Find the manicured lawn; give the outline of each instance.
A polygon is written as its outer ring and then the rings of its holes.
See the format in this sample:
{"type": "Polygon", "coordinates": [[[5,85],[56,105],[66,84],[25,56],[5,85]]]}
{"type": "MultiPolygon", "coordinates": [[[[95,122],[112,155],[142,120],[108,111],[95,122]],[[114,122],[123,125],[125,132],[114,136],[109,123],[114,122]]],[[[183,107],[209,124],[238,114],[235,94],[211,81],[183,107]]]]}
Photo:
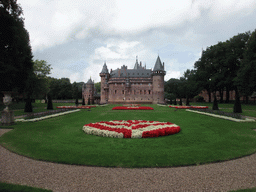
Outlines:
{"type": "Polygon", "coordinates": [[[168,167],[190,165],[196,165],[226,160],[242,157],[256,152],[256,132],[251,129],[256,129],[256,123],[239,123],[230,121],[188,112],[182,109],[176,110],[172,108],[153,105],[146,105],[153,107],[155,110],[143,111],[121,111],[111,110],[115,105],[109,105],[104,107],[97,107],[90,110],[82,110],[79,112],[37,122],[19,122],[15,125],[13,130],[0,137],[0,144],[12,151],[36,159],[69,164],[115,167],[168,167]],[[181,127],[181,131],[178,134],[155,138],[129,139],[107,138],[86,134],[82,131],[83,125],[93,122],[106,121],[112,120],[146,120],[168,122],[175,123],[181,127]]]}
{"type": "Polygon", "coordinates": [[[0,192],[53,192],[50,190],[48,190],[37,188],[21,185],[17,185],[13,184],[5,183],[0,182],[0,192]]]}

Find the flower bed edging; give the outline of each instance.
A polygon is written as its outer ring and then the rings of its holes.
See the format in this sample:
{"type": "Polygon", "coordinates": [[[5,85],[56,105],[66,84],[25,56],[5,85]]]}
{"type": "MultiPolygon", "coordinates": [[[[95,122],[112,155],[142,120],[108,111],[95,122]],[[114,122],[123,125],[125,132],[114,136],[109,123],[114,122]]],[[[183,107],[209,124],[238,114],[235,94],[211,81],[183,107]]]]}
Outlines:
{"type": "Polygon", "coordinates": [[[197,111],[186,109],[186,111],[197,113],[206,115],[220,118],[229,120],[237,122],[253,122],[256,120],[247,118],[245,120],[232,118],[232,117],[223,116],[209,113],[205,113],[203,112],[197,111]]]}
{"type": "Polygon", "coordinates": [[[95,123],[90,123],[83,126],[83,131],[87,134],[97,135],[99,136],[117,138],[141,138],[156,137],[169,135],[174,134],[180,132],[180,128],[179,126],[169,122],[148,121],[142,120],[136,120],[120,121],[117,120],[113,121],[103,121],[95,123]]]}
{"type": "Polygon", "coordinates": [[[155,110],[151,107],[147,107],[145,106],[139,107],[130,107],[120,106],[116,106],[118,107],[113,107],[112,110],[155,110]]]}
{"type": "Polygon", "coordinates": [[[19,122],[33,122],[42,120],[50,118],[59,116],[71,113],[80,111],[80,109],[78,109],[76,110],[68,111],[64,112],[51,115],[45,116],[39,118],[29,119],[28,120],[22,119],[17,119],[14,121],[19,122]]]}

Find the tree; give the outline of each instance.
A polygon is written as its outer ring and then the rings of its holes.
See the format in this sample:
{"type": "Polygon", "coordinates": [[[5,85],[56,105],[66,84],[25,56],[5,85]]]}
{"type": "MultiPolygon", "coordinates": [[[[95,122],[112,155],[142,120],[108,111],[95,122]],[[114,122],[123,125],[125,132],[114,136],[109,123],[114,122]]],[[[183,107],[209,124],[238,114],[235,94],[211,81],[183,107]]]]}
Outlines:
{"type": "Polygon", "coordinates": [[[97,94],[100,94],[101,92],[101,82],[98,82],[94,84],[97,94]]]}
{"type": "Polygon", "coordinates": [[[42,60],[35,60],[33,63],[33,69],[35,77],[35,79],[33,85],[33,90],[34,94],[33,95],[37,98],[41,98],[39,99],[45,98],[48,93],[50,90],[50,79],[46,76],[50,74],[50,70],[53,68],[49,67],[52,65],[48,65],[46,61],[42,60]]]}
{"type": "MultiPolygon", "coordinates": [[[[255,90],[256,92],[256,54],[255,56],[256,50],[256,29],[251,35],[248,40],[244,53],[244,58],[242,61],[241,66],[238,72],[237,78],[235,79],[236,83],[236,84],[240,84],[239,90],[240,88],[241,92],[248,96],[248,95],[252,95],[255,90]]],[[[248,103],[248,97],[246,97],[246,103],[248,103]]]]}
{"type": "Polygon", "coordinates": [[[17,0],[0,0],[0,27],[0,37],[0,75],[1,77],[0,90],[11,91],[17,91],[21,93],[27,90],[30,95],[29,87],[26,88],[27,82],[30,75],[31,78],[33,71],[33,65],[32,58],[33,58],[29,39],[29,35],[27,31],[24,27],[24,18],[21,17],[22,13],[22,8],[17,4],[17,0]]]}

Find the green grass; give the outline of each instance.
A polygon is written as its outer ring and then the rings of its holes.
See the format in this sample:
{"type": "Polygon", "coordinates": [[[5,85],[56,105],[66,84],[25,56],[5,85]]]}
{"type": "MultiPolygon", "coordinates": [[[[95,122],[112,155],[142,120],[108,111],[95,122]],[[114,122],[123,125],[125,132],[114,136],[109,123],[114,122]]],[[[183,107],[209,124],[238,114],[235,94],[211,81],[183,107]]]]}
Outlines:
{"type": "Polygon", "coordinates": [[[229,191],[230,192],[256,192],[256,188],[252,188],[250,189],[243,189],[239,190],[229,191]]]}
{"type": "Polygon", "coordinates": [[[21,185],[12,184],[0,182],[0,192],[53,192],[50,190],[43,189],[32,187],[21,185]]]}
{"type": "Polygon", "coordinates": [[[239,123],[193,113],[162,106],[152,105],[155,110],[143,111],[127,111],[111,110],[114,105],[107,105],[109,106],[92,108],[91,111],[85,110],[71,114],[37,122],[19,122],[15,125],[13,130],[0,137],[0,144],[12,151],[35,159],[68,164],[114,167],[127,167],[131,168],[142,167],[168,167],[192,165],[196,165],[209,163],[233,159],[252,154],[256,152],[256,132],[251,129],[256,129],[256,123],[239,123]],[[116,120],[136,120],[151,120],[175,123],[181,127],[181,131],[177,134],[163,137],[153,138],[131,139],[107,138],[85,134],[82,130],[83,125],[92,122],[116,120]]]}

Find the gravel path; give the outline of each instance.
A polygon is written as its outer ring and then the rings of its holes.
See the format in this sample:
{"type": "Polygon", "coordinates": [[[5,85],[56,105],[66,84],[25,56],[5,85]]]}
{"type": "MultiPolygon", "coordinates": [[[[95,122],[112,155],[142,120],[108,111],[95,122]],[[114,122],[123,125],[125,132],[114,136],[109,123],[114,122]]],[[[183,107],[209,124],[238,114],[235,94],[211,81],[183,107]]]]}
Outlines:
{"type": "MultiPolygon", "coordinates": [[[[172,168],[142,168],[138,169],[120,168],[113,168],[95,167],[68,165],[39,161],[24,157],[11,152],[0,146],[0,181],[5,182],[25,185],[53,190],[62,192],[75,191],[136,191],[220,191],[226,191],[256,187],[256,154],[234,160],[218,163],[197,166],[193,166],[172,168]]],[[[0,136],[9,130],[0,129],[0,136]]]]}

